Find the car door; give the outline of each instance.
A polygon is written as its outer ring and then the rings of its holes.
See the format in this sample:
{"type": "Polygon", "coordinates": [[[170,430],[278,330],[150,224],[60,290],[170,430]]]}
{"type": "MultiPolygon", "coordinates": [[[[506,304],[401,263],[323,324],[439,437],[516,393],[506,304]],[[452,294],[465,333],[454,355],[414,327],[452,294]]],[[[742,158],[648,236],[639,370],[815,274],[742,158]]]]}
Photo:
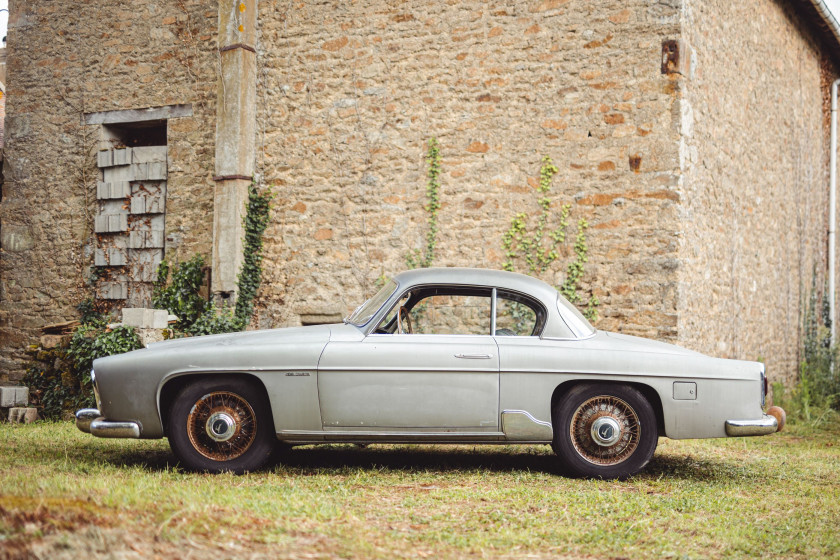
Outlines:
{"type": "Polygon", "coordinates": [[[318,389],[324,430],[355,430],[385,432],[418,430],[440,432],[499,432],[499,362],[497,346],[490,332],[490,293],[462,293],[437,287],[426,292],[415,290],[409,313],[414,326],[412,332],[400,332],[395,326],[395,310],[384,320],[394,332],[383,329],[358,341],[330,341],[323,352],[318,369],[318,389]]]}

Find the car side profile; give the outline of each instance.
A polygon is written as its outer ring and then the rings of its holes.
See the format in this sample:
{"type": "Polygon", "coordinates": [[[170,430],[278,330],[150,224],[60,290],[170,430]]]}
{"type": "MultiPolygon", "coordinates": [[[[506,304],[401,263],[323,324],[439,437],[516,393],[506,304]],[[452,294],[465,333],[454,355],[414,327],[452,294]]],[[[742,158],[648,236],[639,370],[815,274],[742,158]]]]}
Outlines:
{"type": "Polygon", "coordinates": [[[713,358],[666,343],[597,330],[558,291],[542,281],[515,273],[480,269],[441,268],[406,271],[395,276],[340,324],[244,332],[165,341],[141,350],[96,360],[92,374],[98,407],[76,412],[78,429],[101,437],[166,438],[183,466],[200,471],[241,473],[261,468],[277,444],[363,443],[550,444],[564,473],[574,476],[623,478],[639,472],[651,460],[660,436],[677,439],[752,436],[772,433],[782,428],[785,412],[776,407],[765,415],[766,375],[762,363],[713,358]]]}

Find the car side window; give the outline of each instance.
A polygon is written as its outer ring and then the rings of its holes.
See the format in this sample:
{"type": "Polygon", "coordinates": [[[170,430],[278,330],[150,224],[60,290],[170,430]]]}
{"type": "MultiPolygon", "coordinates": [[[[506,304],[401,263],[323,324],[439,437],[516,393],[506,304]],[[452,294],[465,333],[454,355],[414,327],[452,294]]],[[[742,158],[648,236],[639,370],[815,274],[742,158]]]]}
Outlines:
{"type": "Polygon", "coordinates": [[[491,315],[491,297],[476,295],[457,295],[431,295],[420,300],[410,311],[411,322],[413,327],[413,333],[419,334],[476,335],[486,335],[490,333],[491,315]]]}
{"type": "Polygon", "coordinates": [[[496,336],[531,336],[537,334],[536,332],[541,325],[541,315],[531,302],[517,295],[501,292],[497,295],[496,312],[496,336]]]}

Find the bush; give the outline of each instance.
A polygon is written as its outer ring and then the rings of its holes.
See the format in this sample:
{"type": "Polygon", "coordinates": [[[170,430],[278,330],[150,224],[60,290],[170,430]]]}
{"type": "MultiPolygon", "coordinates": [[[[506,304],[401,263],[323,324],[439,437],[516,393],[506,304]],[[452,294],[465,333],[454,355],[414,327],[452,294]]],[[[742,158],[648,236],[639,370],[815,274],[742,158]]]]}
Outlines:
{"type": "Polygon", "coordinates": [[[60,419],[65,411],[93,407],[95,403],[90,376],[93,361],[98,358],[130,351],[143,347],[139,338],[133,327],[120,326],[114,329],[107,329],[103,316],[82,309],[83,322],[66,341],[57,347],[45,350],[38,347],[30,347],[29,353],[33,360],[22,382],[29,387],[32,403],[39,408],[41,417],[49,419],[60,419]]]}
{"type": "Polygon", "coordinates": [[[200,290],[204,282],[204,268],[205,264],[203,256],[197,255],[187,262],[171,266],[165,261],[161,262],[158,269],[158,277],[154,286],[152,302],[153,307],[157,309],[166,309],[179,318],[175,328],[186,332],[205,312],[209,302],[199,294],[200,290]]]}
{"type": "Polygon", "coordinates": [[[821,298],[813,285],[803,320],[802,358],[800,362],[798,376],[796,384],[789,393],[781,383],[774,383],[773,388],[774,402],[785,408],[793,422],[799,420],[814,424],[821,424],[827,419],[835,417],[840,408],[840,381],[838,363],[838,347],[831,345],[831,322],[829,302],[825,294],[821,298]]]}

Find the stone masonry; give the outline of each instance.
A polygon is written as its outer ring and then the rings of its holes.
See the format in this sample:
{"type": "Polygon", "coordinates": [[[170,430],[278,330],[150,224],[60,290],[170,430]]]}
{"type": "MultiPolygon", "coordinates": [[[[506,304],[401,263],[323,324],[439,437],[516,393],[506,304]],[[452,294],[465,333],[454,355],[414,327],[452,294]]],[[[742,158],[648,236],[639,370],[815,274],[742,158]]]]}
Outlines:
{"type": "MultiPolygon", "coordinates": [[[[10,5],[7,141],[0,219],[0,380],[19,378],[24,348],[44,325],[76,317],[74,306],[92,292],[88,279],[97,249],[94,224],[100,129],[81,120],[92,112],[191,104],[191,116],[168,120],[164,258],[179,261],[200,252],[214,262],[236,262],[214,238],[214,210],[233,216],[249,177],[275,193],[254,328],[336,321],[374,292],[378,277],[404,269],[408,252],[425,247],[426,146],[430,137],[439,140],[442,158],[440,228],[435,265],[501,268],[505,258],[501,239],[516,212],[536,214],[540,161],[547,154],[558,168],[551,195],[552,221],[565,203],[572,206],[567,244],[544,279],[558,286],[563,281],[579,218],[588,220],[585,289],[600,298],[598,328],[662,339],[722,357],[766,360],[772,379],[790,379],[796,368],[802,303],[816,270],[820,287],[824,275],[828,153],[825,96],[835,72],[830,60],[839,50],[798,15],[799,0],[750,0],[735,4],[718,0],[582,0],[387,2],[252,1],[237,3],[197,0],[152,5],[104,0],[88,11],[67,0],[16,0],[10,5]],[[236,78],[255,81],[254,111],[254,154],[231,142],[223,122],[236,78]],[[255,27],[240,43],[225,18],[255,27]],[[217,194],[226,180],[239,189],[233,204],[217,194]],[[663,45],[680,50],[680,60],[663,65],[663,45]],[[256,54],[253,73],[247,55],[252,44],[256,54]],[[221,62],[239,56],[240,67],[221,62]]],[[[230,270],[214,282],[230,284],[230,270]]]]}

